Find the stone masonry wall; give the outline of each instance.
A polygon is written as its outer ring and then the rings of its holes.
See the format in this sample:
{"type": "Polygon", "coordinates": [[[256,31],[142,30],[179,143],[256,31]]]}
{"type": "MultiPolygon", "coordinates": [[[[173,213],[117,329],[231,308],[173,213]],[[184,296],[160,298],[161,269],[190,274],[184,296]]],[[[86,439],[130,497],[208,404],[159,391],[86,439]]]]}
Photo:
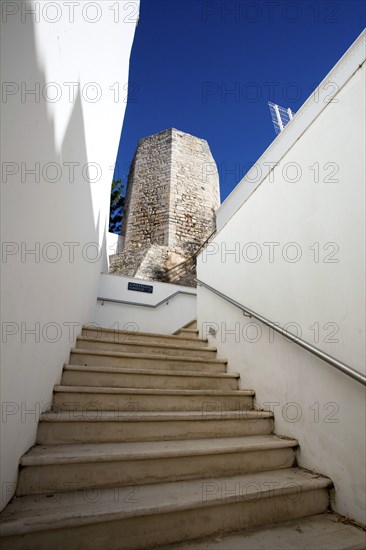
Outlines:
{"type": "Polygon", "coordinates": [[[111,271],[123,275],[140,277],[146,279],[164,279],[164,272],[191,256],[215,229],[215,211],[220,203],[218,174],[216,165],[206,141],[175,129],[169,129],[139,141],[129,175],[124,222],[122,233],[125,238],[123,253],[111,256],[111,271]]]}
{"type": "Polygon", "coordinates": [[[170,162],[172,137],[169,130],[140,140],[132,164],[128,180],[124,222],[122,232],[125,236],[125,249],[139,245],[157,244],[162,245],[166,244],[166,232],[169,220],[170,175],[171,169],[170,162]]]}
{"type": "Polygon", "coordinates": [[[206,141],[173,129],[171,161],[170,212],[169,237],[169,245],[182,247],[191,252],[195,251],[215,229],[215,211],[220,204],[218,175],[217,168],[208,145],[206,141]]]}

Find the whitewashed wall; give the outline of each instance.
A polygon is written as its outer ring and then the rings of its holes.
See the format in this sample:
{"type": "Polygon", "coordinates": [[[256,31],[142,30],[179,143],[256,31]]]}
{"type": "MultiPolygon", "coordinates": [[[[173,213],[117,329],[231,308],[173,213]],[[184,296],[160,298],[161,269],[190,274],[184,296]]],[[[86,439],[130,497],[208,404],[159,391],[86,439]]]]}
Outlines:
{"type": "Polygon", "coordinates": [[[2,287],[2,362],[1,383],[2,401],[1,459],[2,507],[14,493],[19,458],[34,443],[39,413],[51,402],[53,385],[60,379],[63,364],[82,324],[90,320],[94,310],[105,247],[110,188],[124,114],[130,52],[138,14],[138,1],[75,3],[72,9],[63,2],[4,2],[1,35],[1,71],[3,82],[2,135],[2,209],[3,266],[2,287]]]}
{"type": "MultiPolygon", "coordinates": [[[[363,34],[337,66],[341,72],[346,67],[352,77],[343,81],[338,71],[331,71],[332,82],[338,90],[332,101],[302,128],[304,117],[301,110],[276,141],[285,141],[286,149],[276,160],[278,164],[254,191],[246,195],[243,202],[233,202],[238,193],[228,200],[232,217],[227,217],[215,239],[198,259],[198,278],[236,300],[360,371],[365,373],[365,292],[365,71],[363,34]],[[363,52],[363,65],[354,52],[363,52]],[[300,134],[298,139],[290,140],[288,135],[300,134]]],[[[210,342],[218,347],[220,355],[229,358],[229,370],[240,372],[242,386],[256,389],[258,406],[275,410],[275,432],[298,438],[300,445],[299,464],[331,477],[336,487],[334,509],[363,523],[365,519],[365,392],[362,386],[297,346],[270,332],[261,324],[245,317],[240,311],[201,287],[198,292],[198,320],[202,335],[206,336],[211,323],[217,337],[209,336],[210,342]]],[[[305,106],[318,98],[315,93],[305,106]]]]}
{"type": "Polygon", "coordinates": [[[98,297],[107,300],[98,300],[92,322],[98,326],[120,330],[127,330],[171,334],[197,317],[196,289],[166,283],[123,277],[115,275],[102,274],[98,293],[98,297]],[[153,293],[148,293],[128,290],[128,282],[153,286],[153,293]],[[147,305],[155,305],[164,300],[168,300],[155,308],[145,306],[147,305]],[[108,299],[126,302],[133,302],[133,304],[110,302],[108,299]]]}

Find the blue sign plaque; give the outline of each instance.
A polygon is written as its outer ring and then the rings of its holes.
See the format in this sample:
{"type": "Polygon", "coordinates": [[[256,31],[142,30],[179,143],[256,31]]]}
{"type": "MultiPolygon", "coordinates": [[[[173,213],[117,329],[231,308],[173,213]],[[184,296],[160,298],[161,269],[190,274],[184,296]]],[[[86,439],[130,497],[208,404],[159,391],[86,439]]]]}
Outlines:
{"type": "Polygon", "coordinates": [[[130,282],[128,284],[128,290],[136,291],[140,292],[149,293],[153,293],[153,286],[149,285],[142,284],[138,283],[130,282]]]}

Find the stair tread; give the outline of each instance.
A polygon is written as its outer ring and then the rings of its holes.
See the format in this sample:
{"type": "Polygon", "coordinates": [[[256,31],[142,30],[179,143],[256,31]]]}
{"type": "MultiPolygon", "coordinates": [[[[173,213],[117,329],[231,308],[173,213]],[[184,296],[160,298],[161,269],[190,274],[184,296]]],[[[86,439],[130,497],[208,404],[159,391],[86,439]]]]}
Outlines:
{"type": "Polygon", "coordinates": [[[193,319],[181,327],[181,329],[192,328],[192,325],[195,325],[195,328],[197,328],[197,318],[193,319]]]}
{"type": "Polygon", "coordinates": [[[185,389],[156,389],[112,387],[94,386],[75,386],[58,385],[54,386],[54,392],[73,393],[84,393],[119,394],[129,394],[134,395],[138,394],[147,395],[152,395],[199,396],[197,395],[207,396],[211,395],[218,396],[250,396],[255,395],[255,391],[250,389],[244,390],[221,390],[207,389],[203,390],[185,389]]]}
{"type": "Polygon", "coordinates": [[[225,359],[207,358],[179,356],[175,356],[171,355],[138,353],[122,352],[118,352],[106,350],[99,350],[80,348],[72,348],[71,351],[72,354],[82,354],[100,356],[107,356],[131,358],[140,358],[157,360],[162,361],[174,361],[176,360],[186,362],[212,363],[223,364],[227,364],[227,360],[225,359]]]}
{"type": "Polygon", "coordinates": [[[240,373],[211,373],[192,371],[171,371],[155,369],[146,369],[140,368],[130,369],[126,367],[92,366],[94,365],[70,365],[68,364],[63,366],[65,370],[99,372],[107,373],[105,372],[128,374],[137,374],[153,376],[170,376],[204,378],[227,378],[236,379],[240,378],[240,373]]]}
{"type": "Polygon", "coordinates": [[[135,442],[80,444],[40,445],[35,446],[21,458],[21,465],[26,466],[69,463],[141,459],[197,455],[218,454],[242,451],[251,451],[295,447],[299,443],[294,439],[285,439],[275,435],[256,435],[251,436],[215,438],[188,440],[174,440],[154,441],[149,443],[143,442],[135,442]]]}
{"type": "Polygon", "coordinates": [[[328,478],[297,468],[281,469],[241,475],[146,485],[140,485],[131,489],[131,487],[98,490],[98,498],[93,502],[86,498],[84,491],[74,491],[70,499],[70,493],[57,493],[57,499],[49,495],[38,495],[15,498],[2,513],[1,531],[3,536],[83,525],[141,516],[200,508],[233,502],[244,501],[287,494],[296,492],[329,487],[332,483],[328,478]],[[203,486],[222,489],[207,494],[203,499],[203,486]]]}
{"type": "Polygon", "coordinates": [[[124,341],[117,341],[117,342],[106,339],[94,338],[78,337],[76,341],[85,342],[95,342],[105,344],[128,345],[139,347],[144,346],[161,348],[168,349],[174,349],[194,351],[199,351],[216,352],[217,348],[209,346],[203,347],[192,346],[184,345],[179,345],[179,342],[172,344],[151,342],[140,340],[130,340],[126,338],[124,341]]]}
{"type": "Polygon", "coordinates": [[[121,335],[127,335],[131,336],[132,335],[153,337],[162,338],[168,338],[173,340],[177,342],[177,343],[182,340],[192,340],[192,342],[196,342],[197,340],[203,342],[208,342],[208,339],[194,338],[184,337],[180,337],[175,334],[167,334],[147,332],[144,331],[140,332],[125,331],[121,330],[122,331],[100,327],[101,328],[88,327],[84,326],[83,330],[95,332],[103,332],[121,335]]]}
{"type": "Polygon", "coordinates": [[[81,411],[74,411],[61,411],[57,412],[51,411],[44,413],[39,417],[41,421],[63,422],[70,421],[79,422],[83,421],[92,422],[101,422],[105,421],[110,422],[123,421],[136,422],[184,420],[195,420],[199,421],[212,420],[231,420],[229,419],[238,420],[246,419],[253,420],[263,418],[273,418],[273,412],[269,411],[248,410],[234,411],[142,411],[95,411],[91,410],[81,411]]]}
{"type": "Polygon", "coordinates": [[[294,550],[292,549],[323,550],[360,550],[366,547],[366,532],[353,525],[343,523],[338,515],[334,513],[324,513],[250,529],[244,531],[219,535],[197,539],[187,542],[166,545],[157,547],[162,550],[276,550],[294,550]]]}

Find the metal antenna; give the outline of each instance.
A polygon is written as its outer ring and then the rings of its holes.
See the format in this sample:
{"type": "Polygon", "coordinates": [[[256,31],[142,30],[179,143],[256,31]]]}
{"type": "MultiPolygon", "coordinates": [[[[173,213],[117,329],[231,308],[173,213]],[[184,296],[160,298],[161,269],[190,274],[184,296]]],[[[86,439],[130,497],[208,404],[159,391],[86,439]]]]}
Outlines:
{"type": "Polygon", "coordinates": [[[268,102],[269,107],[276,134],[279,134],[291,120],[295,114],[291,110],[290,108],[284,108],[274,103],[268,102]]]}

